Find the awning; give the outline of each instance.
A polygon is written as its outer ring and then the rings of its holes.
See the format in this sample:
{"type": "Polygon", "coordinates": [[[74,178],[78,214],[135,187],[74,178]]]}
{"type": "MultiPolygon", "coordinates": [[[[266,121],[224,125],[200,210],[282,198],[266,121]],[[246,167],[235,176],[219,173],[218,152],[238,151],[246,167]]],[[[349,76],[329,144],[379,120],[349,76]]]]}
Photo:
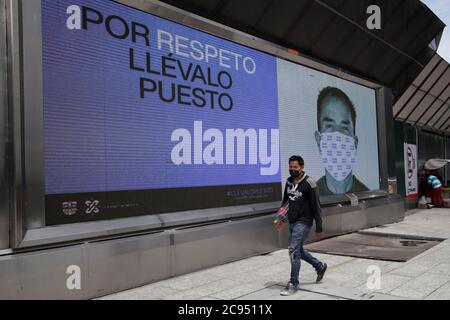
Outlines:
{"type": "Polygon", "coordinates": [[[450,67],[449,63],[436,54],[424,69],[395,104],[393,113],[396,119],[417,126],[439,133],[450,135],[450,67]]]}
{"type": "Polygon", "coordinates": [[[433,57],[439,43],[445,25],[428,7],[418,0],[254,0],[162,0],[164,2],[193,13],[287,48],[298,50],[300,54],[336,67],[345,71],[391,88],[398,99],[433,57]],[[379,5],[382,16],[382,29],[370,31],[367,27],[367,8],[371,5],[379,5]]]}

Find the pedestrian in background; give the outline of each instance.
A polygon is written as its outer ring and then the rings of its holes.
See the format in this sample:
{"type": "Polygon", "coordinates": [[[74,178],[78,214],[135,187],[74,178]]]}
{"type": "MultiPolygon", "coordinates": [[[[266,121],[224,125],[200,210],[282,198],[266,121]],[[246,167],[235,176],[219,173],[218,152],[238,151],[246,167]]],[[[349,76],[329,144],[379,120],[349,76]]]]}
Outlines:
{"type": "Polygon", "coordinates": [[[442,207],[442,183],[440,179],[438,178],[438,174],[435,172],[429,172],[428,176],[427,177],[427,183],[430,188],[430,193],[432,201],[433,206],[440,207],[442,207]]]}

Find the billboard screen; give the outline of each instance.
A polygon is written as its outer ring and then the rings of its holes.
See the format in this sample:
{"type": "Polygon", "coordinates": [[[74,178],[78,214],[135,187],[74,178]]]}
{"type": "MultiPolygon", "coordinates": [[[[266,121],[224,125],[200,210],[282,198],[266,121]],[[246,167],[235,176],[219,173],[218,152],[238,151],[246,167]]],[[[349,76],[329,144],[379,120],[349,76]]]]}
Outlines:
{"type": "Polygon", "coordinates": [[[377,115],[376,110],[376,95],[375,90],[302,66],[284,60],[278,59],[278,78],[280,118],[280,129],[282,174],[284,181],[289,175],[287,163],[290,156],[296,154],[301,155],[305,161],[305,172],[317,181],[321,197],[373,190],[378,190],[380,186],[379,175],[377,115]]]}
{"type": "Polygon", "coordinates": [[[287,160],[292,155],[301,155],[306,161],[306,172],[318,182],[321,197],[380,189],[375,91],[365,87],[164,19],[113,1],[63,0],[42,0],[43,101],[46,225],[52,225],[276,201],[281,200],[281,182],[286,180],[289,174],[287,160]]]}
{"type": "Polygon", "coordinates": [[[281,176],[279,148],[277,61],[275,57],[109,0],[42,0],[43,101],[46,214],[46,225],[53,225],[187,210],[275,201],[281,198],[281,176]]]}

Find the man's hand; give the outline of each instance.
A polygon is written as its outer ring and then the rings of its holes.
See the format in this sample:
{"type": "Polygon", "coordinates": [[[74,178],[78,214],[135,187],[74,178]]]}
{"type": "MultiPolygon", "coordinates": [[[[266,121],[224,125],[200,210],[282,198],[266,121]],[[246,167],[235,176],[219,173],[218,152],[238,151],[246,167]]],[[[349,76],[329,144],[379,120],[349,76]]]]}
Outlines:
{"type": "Polygon", "coordinates": [[[323,232],[319,233],[316,232],[315,236],[317,241],[321,240],[324,236],[324,233],[323,232]]]}
{"type": "Polygon", "coordinates": [[[280,221],[278,221],[275,225],[275,226],[278,232],[279,230],[279,232],[283,231],[285,225],[286,224],[280,221]]]}

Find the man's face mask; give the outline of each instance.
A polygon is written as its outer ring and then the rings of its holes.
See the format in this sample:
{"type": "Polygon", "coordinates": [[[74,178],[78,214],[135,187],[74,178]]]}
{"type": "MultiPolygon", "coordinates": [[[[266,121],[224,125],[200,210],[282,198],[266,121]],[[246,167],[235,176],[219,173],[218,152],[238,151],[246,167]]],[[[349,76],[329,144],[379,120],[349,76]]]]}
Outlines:
{"type": "Polygon", "coordinates": [[[321,160],[327,171],[338,181],[342,181],[346,179],[352,171],[356,163],[356,155],[357,155],[355,139],[351,137],[338,132],[334,132],[332,133],[323,133],[321,136],[321,160]]]}
{"type": "Polygon", "coordinates": [[[294,170],[292,169],[289,171],[292,178],[296,178],[300,176],[300,171],[294,170]]]}

